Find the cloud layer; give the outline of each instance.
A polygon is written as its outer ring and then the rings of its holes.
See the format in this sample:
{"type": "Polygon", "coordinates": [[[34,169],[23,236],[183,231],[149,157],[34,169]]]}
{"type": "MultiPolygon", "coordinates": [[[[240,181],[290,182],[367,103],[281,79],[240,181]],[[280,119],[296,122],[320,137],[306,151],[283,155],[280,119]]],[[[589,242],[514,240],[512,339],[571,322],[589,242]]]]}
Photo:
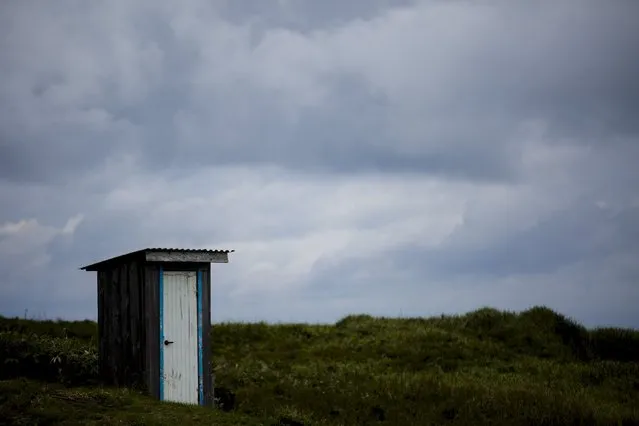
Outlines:
{"type": "Polygon", "coordinates": [[[13,2],[0,5],[0,251],[0,312],[19,315],[26,309],[51,317],[95,317],[95,276],[76,270],[80,265],[147,246],[236,248],[230,264],[213,268],[213,320],[332,321],[349,313],[420,315],[461,312],[486,305],[519,310],[535,304],[546,304],[587,324],[639,325],[634,306],[639,299],[639,194],[639,174],[634,164],[639,155],[639,58],[634,52],[639,29],[635,22],[639,7],[634,1],[515,2],[407,1],[297,2],[268,0],[223,2],[116,1],[103,4],[13,2]]]}

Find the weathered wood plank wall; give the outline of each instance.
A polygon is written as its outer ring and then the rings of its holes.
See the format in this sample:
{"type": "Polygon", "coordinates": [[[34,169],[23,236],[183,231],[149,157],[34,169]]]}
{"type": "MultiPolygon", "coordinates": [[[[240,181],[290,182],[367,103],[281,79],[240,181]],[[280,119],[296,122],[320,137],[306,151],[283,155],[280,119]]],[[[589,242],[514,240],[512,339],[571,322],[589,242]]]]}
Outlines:
{"type": "Polygon", "coordinates": [[[201,264],[199,268],[202,272],[202,306],[203,328],[203,346],[204,380],[204,397],[207,406],[213,406],[212,360],[211,333],[211,263],[201,264]]]}
{"type": "Polygon", "coordinates": [[[146,335],[144,318],[145,306],[145,301],[142,290],[143,280],[143,271],[135,260],[125,263],[112,265],[107,269],[98,271],[98,315],[99,357],[100,375],[105,383],[117,386],[129,386],[139,388],[146,388],[143,373],[145,369],[145,346],[141,338],[146,335]]]}

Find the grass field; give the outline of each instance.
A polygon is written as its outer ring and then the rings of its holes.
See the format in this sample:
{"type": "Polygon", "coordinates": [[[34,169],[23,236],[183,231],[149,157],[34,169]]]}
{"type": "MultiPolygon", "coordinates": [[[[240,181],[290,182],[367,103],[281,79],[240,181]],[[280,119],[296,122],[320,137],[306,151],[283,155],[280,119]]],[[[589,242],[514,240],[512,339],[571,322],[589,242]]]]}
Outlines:
{"type": "Polygon", "coordinates": [[[539,307],[519,313],[502,312],[486,308],[460,316],[406,319],[378,318],[367,316],[348,316],[334,325],[280,325],[227,323],[213,326],[213,360],[221,408],[209,409],[160,403],[131,390],[103,388],[97,378],[96,323],[40,321],[0,318],[0,425],[77,424],[181,425],[200,424],[239,425],[383,425],[639,425],[639,331],[609,328],[589,330],[548,309],[539,307]]]}

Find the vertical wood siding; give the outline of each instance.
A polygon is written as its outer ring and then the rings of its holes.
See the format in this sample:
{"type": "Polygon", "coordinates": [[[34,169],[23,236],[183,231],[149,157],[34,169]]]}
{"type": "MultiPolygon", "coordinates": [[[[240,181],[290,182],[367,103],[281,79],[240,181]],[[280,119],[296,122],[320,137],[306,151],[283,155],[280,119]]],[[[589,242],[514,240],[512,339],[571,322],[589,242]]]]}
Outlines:
{"type": "Polygon", "coordinates": [[[202,275],[202,314],[203,322],[202,326],[203,330],[203,366],[204,370],[203,374],[204,386],[204,405],[209,406],[213,406],[213,393],[212,366],[211,362],[212,358],[211,335],[211,265],[207,263],[200,266],[200,270],[202,275]]]}
{"type": "Polygon", "coordinates": [[[147,264],[145,266],[144,286],[145,292],[145,325],[147,334],[145,342],[146,348],[146,355],[145,359],[146,365],[145,369],[149,395],[160,398],[160,384],[159,377],[160,373],[159,362],[159,344],[160,340],[159,329],[159,280],[160,268],[158,264],[147,264]]]}
{"type": "Polygon", "coordinates": [[[141,289],[143,284],[141,271],[136,261],[113,265],[109,268],[98,272],[98,323],[99,345],[99,367],[102,380],[108,384],[119,386],[127,386],[139,388],[146,388],[143,378],[145,347],[140,338],[145,335],[144,310],[144,300],[141,296],[141,289]]]}

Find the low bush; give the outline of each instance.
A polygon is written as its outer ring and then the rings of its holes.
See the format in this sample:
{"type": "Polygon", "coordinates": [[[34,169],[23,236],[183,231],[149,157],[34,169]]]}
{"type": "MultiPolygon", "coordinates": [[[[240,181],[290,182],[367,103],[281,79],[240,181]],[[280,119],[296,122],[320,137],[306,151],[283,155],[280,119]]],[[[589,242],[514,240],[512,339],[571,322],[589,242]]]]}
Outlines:
{"type": "Polygon", "coordinates": [[[94,384],[98,382],[98,356],[96,346],[77,339],[42,336],[33,333],[29,334],[24,334],[11,331],[0,332],[0,361],[3,367],[0,371],[0,379],[24,377],[47,381],[55,381],[70,385],[81,384],[94,384]]]}

